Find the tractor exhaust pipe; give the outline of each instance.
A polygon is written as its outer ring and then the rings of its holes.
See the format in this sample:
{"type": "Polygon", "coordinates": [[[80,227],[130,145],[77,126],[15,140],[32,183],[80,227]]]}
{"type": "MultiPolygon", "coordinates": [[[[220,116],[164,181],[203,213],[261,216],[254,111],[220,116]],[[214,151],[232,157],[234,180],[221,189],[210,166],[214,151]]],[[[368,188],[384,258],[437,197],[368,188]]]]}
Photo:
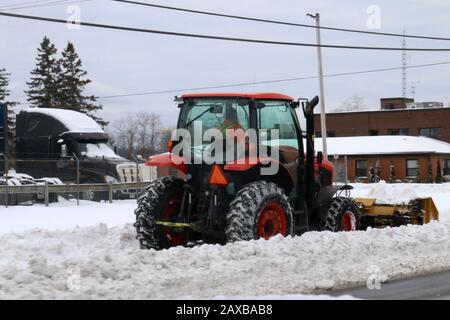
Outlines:
{"type": "Polygon", "coordinates": [[[309,101],[303,102],[303,112],[306,119],[306,196],[308,212],[311,212],[314,201],[314,156],[315,152],[314,139],[315,130],[314,125],[314,107],[318,105],[320,97],[316,96],[309,101]]]}

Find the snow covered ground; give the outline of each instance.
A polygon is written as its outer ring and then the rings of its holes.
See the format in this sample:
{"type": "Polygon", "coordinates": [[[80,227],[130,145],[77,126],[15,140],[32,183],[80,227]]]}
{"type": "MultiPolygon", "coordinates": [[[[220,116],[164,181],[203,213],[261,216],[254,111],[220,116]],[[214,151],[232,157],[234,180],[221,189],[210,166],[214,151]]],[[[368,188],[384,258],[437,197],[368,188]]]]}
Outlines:
{"type": "Polygon", "coordinates": [[[63,230],[78,227],[92,226],[99,223],[105,223],[108,227],[117,226],[122,226],[127,223],[132,223],[134,219],[134,210],[136,207],[136,200],[128,200],[116,201],[112,204],[108,203],[99,203],[80,200],[80,206],[76,206],[76,200],[72,200],[68,201],[61,197],[59,203],[51,203],[48,208],[41,204],[37,204],[28,206],[14,206],[7,208],[0,206],[0,234],[11,232],[11,231],[18,232],[35,229],[63,230]]]}
{"type": "Polygon", "coordinates": [[[72,202],[53,204],[48,208],[41,205],[5,208],[0,208],[0,298],[74,298],[125,299],[230,298],[263,298],[308,299],[311,293],[326,293],[326,290],[399,277],[450,269],[450,184],[438,185],[387,185],[379,184],[367,185],[357,184],[353,195],[358,196],[376,197],[382,200],[403,201],[410,197],[433,196],[441,215],[441,222],[425,225],[346,233],[311,232],[299,237],[287,238],[277,237],[268,241],[262,240],[229,244],[225,246],[209,245],[192,248],[174,248],[162,251],[143,251],[138,248],[132,223],[135,201],[118,201],[113,204],[82,202],[79,208],[72,202]]]}

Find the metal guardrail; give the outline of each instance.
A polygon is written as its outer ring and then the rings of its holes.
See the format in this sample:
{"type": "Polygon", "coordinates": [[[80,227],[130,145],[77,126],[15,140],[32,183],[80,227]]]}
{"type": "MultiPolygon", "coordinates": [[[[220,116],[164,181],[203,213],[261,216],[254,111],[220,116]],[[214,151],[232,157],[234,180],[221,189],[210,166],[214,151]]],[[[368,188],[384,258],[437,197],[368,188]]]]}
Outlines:
{"type": "Polygon", "coordinates": [[[73,184],[51,185],[47,183],[40,184],[16,186],[8,186],[4,185],[0,186],[0,193],[6,194],[6,200],[9,194],[44,194],[44,202],[47,207],[49,203],[49,193],[78,193],[87,191],[102,192],[100,191],[108,192],[109,196],[109,202],[112,203],[113,197],[113,191],[118,190],[127,190],[131,189],[140,190],[145,189],[149,184],[149,182],[130,183],[88,184],[73,184]]]}

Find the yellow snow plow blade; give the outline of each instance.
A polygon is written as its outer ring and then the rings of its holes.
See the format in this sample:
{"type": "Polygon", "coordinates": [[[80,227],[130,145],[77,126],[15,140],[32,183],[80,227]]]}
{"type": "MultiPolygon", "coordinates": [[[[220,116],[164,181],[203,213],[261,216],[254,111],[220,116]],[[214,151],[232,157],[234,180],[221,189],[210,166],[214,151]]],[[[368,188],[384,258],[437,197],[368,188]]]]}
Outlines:
{"type": "Polygon", "coordinates": [[[383,227],[390,226],[392,227],[409,224],[416,224],[420,225],[428,223],[433,220],[439,220],[439,213],[432,198],[419,198],[411,200],[408,204],[377,204],[376,199],[366,198],[356,198],[355,201],[363,214],[363,218],[368,226],[373,227],[383,227]]]}

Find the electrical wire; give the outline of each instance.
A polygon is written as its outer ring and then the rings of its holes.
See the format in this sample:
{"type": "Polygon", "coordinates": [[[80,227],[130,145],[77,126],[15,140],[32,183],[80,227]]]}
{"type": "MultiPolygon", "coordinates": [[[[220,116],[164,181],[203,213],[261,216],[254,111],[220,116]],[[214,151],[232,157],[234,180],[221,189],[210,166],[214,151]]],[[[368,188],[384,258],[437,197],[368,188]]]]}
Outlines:
{"type": "Polygon", "coordinates": [[[234,15],[212,12],[189,9],[154,4],[143,2],[127,0],[111,0],[111,1],[120,3],[144,6],[152,7],[162,9],[205,15],[227,18],[242,20],[252,21],[256,22],[267,23],[290,26],[310,28],[317,28],[326,30],[366,34],[382,36],[387,36],[411,38],[433,40],[443,40],[448,41],[450,38],[446,37],[441,37],[417,35],[393,33],[370,31],[353,29],[322,26],[319,27],[314,25],[303,24],[283,21],[265,19],[250,17],[234,15]]]}
{"type": "Polygon", "coordinates": [[[19,6],[28,5],[36,4],[40,3],[41,4],[45,2],[55,1],[53,0],[39,0],[37,1],[31,1],[19,3],[7,5],[0,6],[0,9],[7,8],[15,7],[19,6]]]}
{"type": "MultiPolygon", "coordinates": [[[[335,45],[323,44],[321,45],[310,43],[289,42],[281,41],[254,39],[229,37],[221,36],[199,34],[175,32],[169,31],[147,29],[104,24],[85,22],[77,22],[76,24],[83,26],[101,28],[106,29],[126,31],[155,34],[170,36],[185,37],[203,39],[253,43],[301,47],[317,47],[339,49],[373,50],[380,51],[410,51],[433,52],[450,52],[450,48],[412,48],[390,47],[353,46],[347,45],[335,45]]],[[[12,17],[12,18],[32,20],[66,24],[71,22],[66,20],[53,18],[8,13],[4,12],[0,12],[0,16],[12,17]]]]}
{"type": "MultiPolygon", "coordinates": [[[[306,77],[284,78],[286,79],[269,80],[253,82],[240,83],[228,84],[212,86],[207,86],[191,88],[185,88],[166,90],[146,92],[126,94],[103,96],[97,98],[99,99],[106,99],[126,97],[140,96],[173,93],[183,92],[188,91],[205,90],[244,86],[288,82],[304,80],[311,79],[315,79],[319,76],[304,76],[306,77]]],[[[400,70],[404,67],[395,67],[391,68],[383,68],[350,72],[337,73],[324,75],[327,78],[353,75],[374,73],[392,71],[396,70],[400,70]]],[[[450,61],[446,62],[441,62],[425,64],[407,66],[407,69],[436,66],[443,65],[449,65],[450,61]]]]}
{"type": "MultiPolygon", "coordinates": [[[[219,85],[186,88],[172,89],[156,91],[114,95],[102,96],[96,98],[98,99],[108,99],[130,97],[163,94],[185,92],[190,91],[207,90],[234,87],[240,87],[244,86],[288,82],[319,78],[317,76],[303,76],[305,77],[283,78],[285,79],[268,80],[253,82],[236,83],[219,85]]],[[[329,74],[323,76],[327,78],[362,74],[366,74],[399,70],[400,70],[404,67],[394,67],[390,68],[382,68],[349,72],[329,74]]],[[[443,65],[449,65],[450,61],[446,62],[440,62],[407,66],[407,69],[419,68],[436,66],[443,65]]],[[[29,105],[30,103],[21,102],[20,105],[29,105]]]]}
{"type": "Polygon", "coordinates": [[[50,7],[54,6],[67,5],[81,3],[83,2],[94,1],[92,0],[52,0],[55,2],[48,3],[50,2],[38,4],[22,6],[18,7],[3,9],[0,8],[0,12],[5,12],[19,10],[24,9],[37,8],[50,7]]]}

